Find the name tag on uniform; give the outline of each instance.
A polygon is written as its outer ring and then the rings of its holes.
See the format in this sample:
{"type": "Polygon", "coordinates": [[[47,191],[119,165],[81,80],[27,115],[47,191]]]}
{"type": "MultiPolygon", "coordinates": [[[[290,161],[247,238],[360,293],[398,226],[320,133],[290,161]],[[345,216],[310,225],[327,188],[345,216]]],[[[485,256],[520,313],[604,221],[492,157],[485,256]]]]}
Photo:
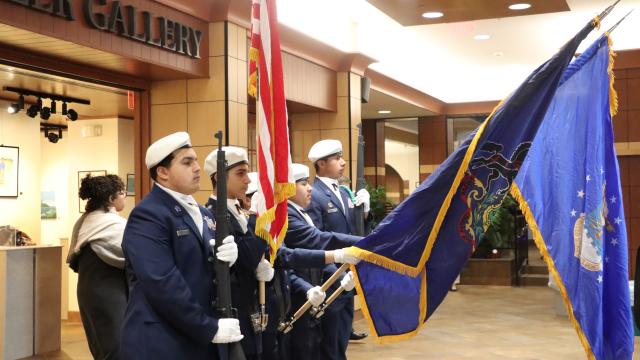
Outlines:
{"type": "Polygon", "coordinates": [[[177,232],[176,231],[178,237],[184,236],[188,236],[190,234],[190,230],[188,229],[178,229],[177,232]]]}
{"type": "Polygon", "coordinates": [[[329,208],[327,211],[327,213],[333,213],[338,211],[338,209],[334,207],[333,208],[329,208]]]}

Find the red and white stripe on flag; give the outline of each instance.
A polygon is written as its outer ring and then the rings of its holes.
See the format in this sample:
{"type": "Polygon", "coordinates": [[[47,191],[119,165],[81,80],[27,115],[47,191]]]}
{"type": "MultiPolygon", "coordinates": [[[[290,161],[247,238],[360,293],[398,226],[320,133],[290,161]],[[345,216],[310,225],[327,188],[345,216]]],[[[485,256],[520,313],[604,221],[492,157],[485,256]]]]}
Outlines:
{"type": "Polygon", "coordinates": [[[256,234],[267,241],[270,246],[272,264],[277,250],[283,241],[288,227],[287,199],[295,193],[295,185],[290,169],[291,161],[289,139],[288,119],[284,86],[280,43],[275,0],[253,0],[251,14],[251,47],[249,53],[249,81],[248,92],[256,98],[257,146],[258,177],[259,181],[255,202],[257,211],[256,234]]]}

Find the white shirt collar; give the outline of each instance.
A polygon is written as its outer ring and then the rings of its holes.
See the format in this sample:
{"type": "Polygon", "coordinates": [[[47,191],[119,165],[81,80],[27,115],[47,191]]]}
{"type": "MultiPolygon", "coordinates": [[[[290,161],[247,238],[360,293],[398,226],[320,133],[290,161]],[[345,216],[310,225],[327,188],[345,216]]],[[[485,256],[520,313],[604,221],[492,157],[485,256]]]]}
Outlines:
{"type": "Polygon", "coordinates": [[[159,187],[170,195],[175,199],[180,202],[184,202],[184,203],[197,205],[197,203],[193,197],[194,196],[184,194],[170,189],[163,186],[156,182],[155,185],[159,187]]]}
{"type": "Polygon", "coordinates": [[[339,185],[337,179],[332,179],[334,178],[315,176],[317,177],[315,178],[320,180],[332,190],[334,190],[333,186],[334,184],[337,186],[339,185]]]}

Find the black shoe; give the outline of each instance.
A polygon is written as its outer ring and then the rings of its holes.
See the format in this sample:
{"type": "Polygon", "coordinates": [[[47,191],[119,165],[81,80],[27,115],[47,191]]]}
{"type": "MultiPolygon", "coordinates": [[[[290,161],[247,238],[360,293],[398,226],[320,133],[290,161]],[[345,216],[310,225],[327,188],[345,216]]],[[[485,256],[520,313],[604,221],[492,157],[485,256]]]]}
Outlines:
{"type": "Polygon", "coordinates": [[[351,340],[356,341],[361,340],[367,337],[369,335],[366,333],[360,333],[353,331],[352,330],[349,340],[351,340]]]}

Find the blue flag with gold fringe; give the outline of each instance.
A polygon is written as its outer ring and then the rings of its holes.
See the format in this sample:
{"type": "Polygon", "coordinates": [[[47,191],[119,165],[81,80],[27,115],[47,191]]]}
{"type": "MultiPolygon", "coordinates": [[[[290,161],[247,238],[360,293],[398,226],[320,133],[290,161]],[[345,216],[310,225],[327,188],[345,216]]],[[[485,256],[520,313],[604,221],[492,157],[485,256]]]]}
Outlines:
{"type": "Polygon", "coordinates": [[[574,325],[588,357],[600,360],[618,360],[631,359],[633,351],[633,330],[628,283],[628,263],[627,242],[618,165],[614,145],[611,117],[615,109],[615,94],[612,89],[609,72],[613,65],[607,37],[603,36],[578,58],[572,64],[565,75],[525,160],[514,182],[511,192],[520,204],[534,235],[535,240],[564,298],[570,318],[574,325]]]}
{"type": "Polygon", "coordinates": [[[355,266],[356,285],[362,300],[362,309],[374,336],[380,341],[404,339],[415,334],[441,303],[489,224],[484,218],[500,205],[527,154],[531,144],[553,98],[561,79],[579,44],[594,27],[594,21],[588,24],[555,55],[532,73],[509,98],[500,104],[481,126],[406,199],[384,219],[374,231],[349,251],[364,260],[355,266]]]}

